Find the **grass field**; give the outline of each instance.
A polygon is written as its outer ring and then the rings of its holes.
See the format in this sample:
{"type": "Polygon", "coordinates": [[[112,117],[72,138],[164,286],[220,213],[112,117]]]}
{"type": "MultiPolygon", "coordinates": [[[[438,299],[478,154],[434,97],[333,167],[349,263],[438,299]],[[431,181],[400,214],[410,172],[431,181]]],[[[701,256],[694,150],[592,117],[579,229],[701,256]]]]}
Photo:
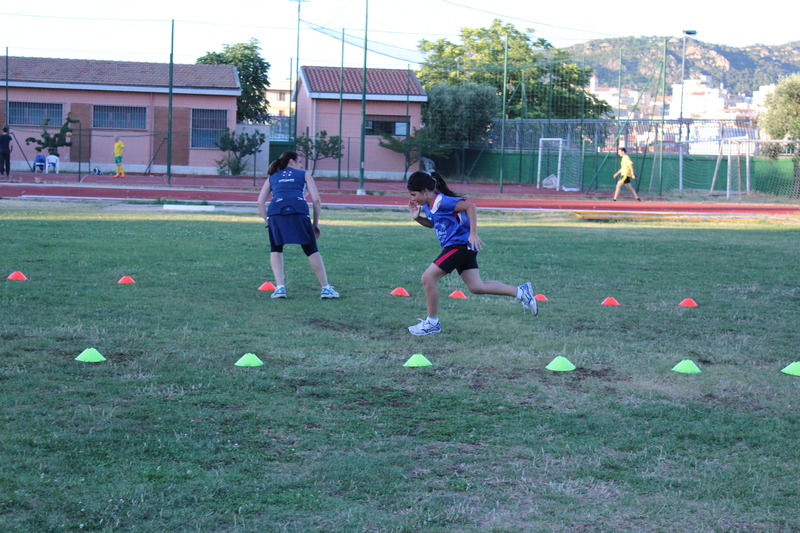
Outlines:
{"type": "Polygon", "coordinates": [[[467,295],[467,300],[446,298],[454,289],[467,290],[455,275],[441,280],[443,334],[413,338],[405,328],[426,314],[419,276],[439,251],[434,234],[398,212],[323,210],[320,249],[341,299],[321,302],[316,282],[298,246],[286,249],[288,300],[273,300],[257,287],[271,279],[265,230],[255,213],[173,213],[156,210],[107,210],[100,204],[0,201],[0,529],[3,533],[98,532],[494,532],[591,533],[666,532],[784,533],[800,531],[799,379],[779,371],[800,357],[800,225],[772,223],[589,223],[564,215],[480,213],[480,235],[488,246],[479,256],[483,278],[517,284],[530,280],[547,298],[535,319],[512,298],[467,295]],[[556,356],[566,356],[578,369],[553,373],[544,368],[556,356]],[[694,360],[702,374],[680,374],[670,369],[684,358],[694,360]],[[108,361],[87,364],[74,359],[92,346],[108,361]],[[233,364],[250,351],[266,364],[246,369],[233,364]],[[418,352],[434,365],[409,369],[402,364],[418,352]],[[410,299],[388,295],[398,285],[409,290],[410,299]],[[29,281],[5,280],[14,271],[24,272],[29,281]],[[697,309],[677,305],[687,296],[697,301],[697,309]],[[620,301],[619,307],[599,305],[609,295],[620,301]],[[136,284],[117,284],[127,274],[136,284]]]}

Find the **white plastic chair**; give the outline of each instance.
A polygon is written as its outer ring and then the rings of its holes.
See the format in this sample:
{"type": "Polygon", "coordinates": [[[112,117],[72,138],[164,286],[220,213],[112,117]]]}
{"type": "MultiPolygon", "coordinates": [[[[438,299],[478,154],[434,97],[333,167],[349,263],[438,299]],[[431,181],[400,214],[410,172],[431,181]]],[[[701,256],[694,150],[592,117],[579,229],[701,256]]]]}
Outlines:
{"type": "Polygon", "coordinates": [[[46,164],[45,173],[48,173],[52,167],[57,175],[59,172],[59,157],[55,155],[49,155],[46,159],[46,164]]]}

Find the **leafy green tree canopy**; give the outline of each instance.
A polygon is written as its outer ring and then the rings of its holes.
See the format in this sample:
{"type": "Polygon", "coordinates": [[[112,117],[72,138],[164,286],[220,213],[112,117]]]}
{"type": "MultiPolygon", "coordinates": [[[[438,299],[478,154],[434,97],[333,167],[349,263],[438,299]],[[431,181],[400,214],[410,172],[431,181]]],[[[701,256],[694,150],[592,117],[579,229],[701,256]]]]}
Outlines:
{"type": "Polygon", "coordinates": [[[599,118],[611,111],[611,106],[585,91],[593,70],[572,63],[567,53],[555,50],[549,42],[542,38],[535,39],[530,36],[534,30],[520,31],[511,24],[504,24],[496,18],[490,27],[476,29],[462,28],[460,45],[443,39],[433,42],[421,40],[417,48],[427,55],[418,75],[426,91],[439,83],[455,85],[468,81],[473,83],[491,85],[499,95],[503,91],[506,39],[508,43],[507,92],[507,118],[599,118]]]}
{"type": "Polygon", "coordinates": [[[441,82],[427,89],[428,101],[423,107],[423,120],[427,137],[440,144],[445,143],[453,145],[468,143],[482,142],[493,120],[499,116],[500,102],[496,88],[488,84],[466,83],[458,85],[451,85],[445,82],[441,82]]]}
{"type": "Polygon", "coordinates": [[[774,92],[766,97],[767,112],[761,116],[760,123],[766,132],[774,139],[789,139],[800,140],[800,73],[781,78],[774,92]]]}
{"type": "Polygon", "coordinates": [[[51,155],[60,156],[58,149],[61,147],[69,147],[73,145],[70,139],[73,130],[70,125],[81,121],[70,118],[72,113],[68,113],[66,119],[59,132],[51,135],[47,130],[49,119],[46,119],[43,125],[43,131],[40,138],[30,137],[25,139],[26,145],[36,144],[35,150],[38,152],[45,150],[51,155]]]}
{"type": "Polygon", "coordinates": [[[270,64],[264,60],[260,53],[259,41],[253,37],[249,42],[230,45],[224,45],[223,52],[208,52],[197,60],[197,64],[224,64],[233,65],[237,68],[242,89],[242,93],[237,100],[237,122],[263,122],[268,116],[268,107],[269,103],[266,98],[266,90],[270,86],[268,76],[270,64]]]}
{"type": "MultiPolygon", "coordinates": [[[[774,92],[767,97],[766,102],[768,110],[760,119],[760,124],[769,135],[775,139],[788,139],[800,141],[800,74],[794,74],[781,79],[774,92]]],[[[800,198],[800,151],[795,143],[792,149],[794,153],[793,162],[795,177],[792,198],[800,198]]]]}

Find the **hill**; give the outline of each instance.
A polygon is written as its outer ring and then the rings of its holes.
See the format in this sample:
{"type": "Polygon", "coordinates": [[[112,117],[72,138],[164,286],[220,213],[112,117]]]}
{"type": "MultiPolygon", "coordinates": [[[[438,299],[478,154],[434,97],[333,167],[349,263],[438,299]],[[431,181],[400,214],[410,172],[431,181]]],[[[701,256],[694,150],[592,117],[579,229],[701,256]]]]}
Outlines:
{"type": "MultiPolygon", "coordinates": [[[[758,44],[740,48],[712,44],[692,39],[686,39],[686,79],[696,78],[700,75],[710,75],[716,84],[721,84],[735,92],[750,95],[761,86],[776,83],[782,77],[800,72],[800,41],[773,46],[758,44]]],[[[579,63],[583,62],[594,70],[602,86],[618,86],[620,73],[620,51],[622,55],[622,82],[624,87],[644,89],[649,79],[660,80],[660,63],[664,54],[664,43],[667,38],[667,85],[680,82],[683,39],[659,37],[628,37],[624,38],[593,40],[564,49],[579,63]]],[[[655,92],[651,86],[650,93],[655,92]]]]}

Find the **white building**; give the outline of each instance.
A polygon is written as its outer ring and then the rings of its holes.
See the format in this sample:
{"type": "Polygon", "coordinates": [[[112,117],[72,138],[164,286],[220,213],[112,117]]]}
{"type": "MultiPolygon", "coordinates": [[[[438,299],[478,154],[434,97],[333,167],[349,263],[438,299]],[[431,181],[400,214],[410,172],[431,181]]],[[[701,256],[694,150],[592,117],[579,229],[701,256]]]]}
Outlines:
{"type": "Polygon", "coordinates": [[[713,85],[711,76],[702,76],[697,79],[684,80],[684,84],[672,84],[672,99],[667,116],[671,119],[685,118],[717,119],[755,118],[761,112],[765,110],[764,103],[767,94],[774,90],[775,86],[763,86],[750,97],[740,94],[733,93],[722,86],[717,87],[713,85]]]}

